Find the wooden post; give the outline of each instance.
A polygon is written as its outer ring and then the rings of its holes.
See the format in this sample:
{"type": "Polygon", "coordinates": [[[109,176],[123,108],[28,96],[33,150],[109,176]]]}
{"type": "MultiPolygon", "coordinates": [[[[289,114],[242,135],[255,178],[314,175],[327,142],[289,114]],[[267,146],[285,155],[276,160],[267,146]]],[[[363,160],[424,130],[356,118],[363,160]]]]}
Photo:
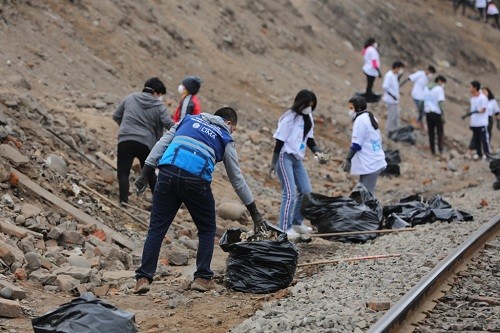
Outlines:
{"type": "Polygon", "coordinates": [[[134,219],[136,221],[142,224],[143,226],[148,227],[149,223],[133,215],[125,209],[109,199],[82,183],[80,183],[80,187],[81,186],[86,190],[96,195],[110,204],[119,209],[127,215],[134,219]]]}
{"type": "Polygon", "coordinates": [[[325,264],[342,262],[347,261],[357,261],[364,260],[379,259],[393,257],[399,257],[402,255],[400,254],[388,254],[386,255],[382,255],[366,256],[360,257],[346,258],[340,259],[322,260],[314,262],[298,264],[297,267],[300,267],[314,265],[318,265],[325,264]]]}
{"type": "Polygon", "coordinates": [[[14,173],[19,176],[19,182],[27,188],[70,214],[80,221],[91,226],[93,224],[102,229],[114,241],[131,250],[135,249],[139,246],[130,239],[118,232],[112,229],[103,223],[95,219],[89,215],[68,203],[57,196],[44,189],[33,181],[28,177],[14,168],[11,168],[14,173]]]}
{"type": "Polygon", "coordinates": [[[346,232],[332,233],[314,234],[310,234],[307,236],[314,237],[328,237],[341,236],[358,235],[367,234],[380,233],[380,234],[384,233],[405,232],[418,230],[415,228],[401,228],[399,229],[390,229],[372,230],[358,231],[346,232]]]}

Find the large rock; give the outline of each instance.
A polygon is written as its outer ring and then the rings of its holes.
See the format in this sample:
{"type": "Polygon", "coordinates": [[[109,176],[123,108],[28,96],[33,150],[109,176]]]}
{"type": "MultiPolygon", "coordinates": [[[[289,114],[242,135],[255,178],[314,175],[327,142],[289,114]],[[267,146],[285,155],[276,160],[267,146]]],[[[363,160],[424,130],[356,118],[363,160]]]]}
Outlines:
{"type": "Polygon", "coordinates": [[[84,268],[71,266],[69,267],[60,268],[54,271],[54,275],[59,275],[63,274],[68,275],[78,280],[82,283],[88,282],[90,279],[92,272],[93,271],[89,268],[84,268]]]}
{"type": "Polygon", "coordinates": [[[67,174],[67,165],[64,159],[59,156],[52,154],[50,154],[45,161],[47,167],[48,167],[56,172],[61,176],[65,178],[67,174]]]}
{"type": "Polygon", "coordinates": [[[22,215],[26,218],[28,218],[36,216],[42,212],[43,210],[37,206],[31,204],[25,203],[27,204],[22,205],[21,210],[21,215],[22,215]]]}
{"type": "Polygon", "coordinates": [[[3,241],[0,241],[0,259],[2,259],[6,265],[10,266],[16,262],[18,262],[22,264],[24,261],[24,255],[22,251],[15,247],[3,241]]]}
{"type": "Polygon", "coordinates": [[[20,153],[17,149],[9,145],[5,144],[1,144],[0,147],[0,156],[2,156],[15,166],[21,166],[26,164],[29,162],[29,158],[20,153]]]}
{"type": "Polygon", "coordinates": [[[218,216],[224,219],[232,220],[235,221],[241,219],[246,211],[247,211],[245,206],[240,203],[228,201],[229,202],[224,202],[220,204],[217,208],[217,212],[218,216]]]}
{"type": "Polygon", "coordinates": [[[33,271],[37,270],[41,268],[41,263],[40,256],[35,252],[29,252],[25,254],[25,258],[27,262],[27,268],[32,271],[33,271]]]}
{"type": "Polygon", "coordinates": [[[57,276],[56,280],[56,284],[59,288],[61,291],[65,292],[69,291],[73,289],[79,284],[78,280],[69,275],[62,274],[57,276]]]}
{"type": "Polygon", "coordinates": [[[91,264],[85,257],[76,255],[72,255],[68,258],[68,262],[71,266],[83,268],[92,268],[91,265],[91,264]]]}

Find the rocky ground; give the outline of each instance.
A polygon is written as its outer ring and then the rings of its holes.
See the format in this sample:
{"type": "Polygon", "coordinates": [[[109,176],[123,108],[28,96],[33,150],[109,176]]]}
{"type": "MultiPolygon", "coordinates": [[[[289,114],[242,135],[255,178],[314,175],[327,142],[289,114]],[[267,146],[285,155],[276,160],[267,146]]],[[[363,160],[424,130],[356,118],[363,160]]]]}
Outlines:
{"type": "MultiPolygon", "coordinates": [[[[415,132],[416,145],[384,139],[384,148],[401,151],[401,176],[380,178],[376,195],[383,205],[418,192],[427,198],[437,193],[456,201],[454,205],[486,220],[498,214],[498,194],[490,189],[494,179],[485,161],[471,161],[464,156],[471,132],[460,116],[468,106],[468,82],[477,78],[499,95],[498,29],[452,13],[450,1],[427,0],[417,4],[400,1],[354,1],[337,3],[332,1],[241,1],[234,3],[183,1],[146,1],[139,6],[134,1],[5,1],[1,2],[0,97],[0,208],[0,255],[3,292],[15,319],[2,320],[2,329],[14,332],[30,331],[29,319],[65,303],[86,289],[124,310],[134,312],[141,331],[160,332],[174,326],[182,332],[227,332],[268,302],[286,296],[287,290],[266,296],[228,292],[220,294],[202,294],[185,289],[192,274],[197,235],[186,210],[180,211],[163,247],[157,282],[147,297],[132,296],[133,270],[137,265],[146,228],[151,193],[139,198],[132,194],[130,203],[144,211],[119,208],[115,172],[102,156],[115,159],[117,125],[110,118],[118,102],[129,92],[139,89],[146,77],[160,76],[167,85],[170,109],[175,108],[177,83],[187,74],[198,74],[205,80],[199,95],[206,112],[227,104],[239,108],[241,119],[235,134],[243,171],[267,220],[277,222],[280,196],[278,180],[266,177],[273,145],[272,136],[279,115],[290,105],[296,92],[306,86],[316,91],[319,101],[316,117],[316,140],[334,159],[326,166],[318,166],[313,159],[306,159],[314,191],[326,195],[349,194],[357,180],[340,171],[340,162],[349,144],[350,132],[346,103],[352,93],[363,89],[365,82],[361,72],[360,46],[369,34],[380,40],[383,73],[397,57],[407,63],[407,73],[433,63],[448,79],[447,92],[446,154],[436,159],[428,153],[426,134],[415,132]],[[9,289],[17,291],[9,298],[9,289]]],[[[218,207],[218,236],[228,227],[249,226],[249,221],[231,188],[222,166],[216,170],[213,185],[218,207]]],[[[299,261],[314,260],[329,251],[334,254],[339,244],[317,240],[301,247],[299,261]]],[[[402,90],[402,116],[404,125],[413,124],[415,113],[408,83],[402,90]]],[[[217,247],[213,265],[221,278],[224,271],[226,254],[217,247]]],[[[384,128],[383,104],[371,106],[384,128]]],[[[500,133],[494,129],[492,146],[500,149],[500,133]]],[[[306,276],[298,275],[294,285],[306,276]]],[[[376,80],[376,91],[382,82],[376,80]]]]}

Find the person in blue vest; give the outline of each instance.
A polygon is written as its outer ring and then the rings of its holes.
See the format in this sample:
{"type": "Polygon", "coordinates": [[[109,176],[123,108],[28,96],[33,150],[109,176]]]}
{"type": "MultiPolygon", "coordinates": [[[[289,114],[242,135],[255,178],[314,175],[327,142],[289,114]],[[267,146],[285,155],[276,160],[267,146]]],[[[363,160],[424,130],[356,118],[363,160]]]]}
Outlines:
{"type": "Polygon", "coordinates": [[[140,194],[146,189],[148,176],[158,168],[159,172],[153,198],[149,229],[143,250],[141,266],[136,270],[136,286],[134,292],[138,294],[146,293],[149,289],[155,273],[162,241],[182,203],[186,206],[197,228],[199,241],[196,262],[197,267],[191,289],[200,291],[221,290],[220,286],[212,281],[213,273],[210,267],[213,255],[216,226],[215,203],[211,188],[212,175],[216,163],[223,161],[229,179],[235,191],[250,213],[256,231],[265,227],[262,216],[258,210],[249,188],[241,171],[234,142],[231,135],[236,128],[237,122],[237,112],[229,107],[223,107],[213,114],[187,115],[158,141],[147,158],[143,170],[135,182],[136,193],[140,194]]]}

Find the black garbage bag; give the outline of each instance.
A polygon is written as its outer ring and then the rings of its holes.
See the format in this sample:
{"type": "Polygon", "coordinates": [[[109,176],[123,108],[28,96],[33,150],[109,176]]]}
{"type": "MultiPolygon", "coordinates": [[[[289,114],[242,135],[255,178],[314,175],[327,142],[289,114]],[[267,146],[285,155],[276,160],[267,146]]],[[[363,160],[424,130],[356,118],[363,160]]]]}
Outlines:
{"type": "Polygon", "coordinates": [[[386,226],[386,228],[391,229],[399,229],[404,228],[412,226],[411,225],[396,214],[395,213],[391,213],[385,220],[386,226]]]}
{"type": "Polygon", "coordinates": [[[107,333],[111,332],[116,333],[134,333],[139,332],[135,326],[135,314],[120,310],[109,304],[97,298],[91,293],[85,293],[68,303],[63,304],[58,308],[43,315],[32,319],[32,325],[35,333],[107,333]]]}
{"type": "Polygon", "coordinates": [[[229,253],[226,264],[225,282],[227,287],[233,290],[250,293],[270,293],[288,287],[292,281],[297,267],[298,257],[298,250],[295,245],[288,240],[285,234],[278,229],[281,233],[276,240],[268,240],[245,242],[241,241],[242,228],[232,228],[227,230],[221,238],[219,244],[224,251],[229,253]]]}
{"type": "MultiPolygon", "coordinates": [[[[437,220],[450,222],[454,220],[463,221],[468,221],[473,220],[473,216],[465,212],[461,211],[455,209],[439,195],[436,195],[429,200],[425,200],[418,195],[414,195],[401,199],[399,204],[383,206],[383,214],[386,218],[387,225],[394,221],[388,221],[391,214],[395,214],[399,218],[410,224],[413,226],[433,222],[437,220]]],[[[390,218],[394,220],[394,216],[390,218]]]]}
{"type": "MultiPolygon", "coordinates": [[[[357,231],[375,230],[379,229],[383,219],[383,210],[380,204],[362,184],[358,183],[352,192],[350,198],[340,197],[329,197],[316,193],[312,193],[303,197],[301,207],[301,214],[306,218],[310,220],[312,225],[316,227],[319,233],[331,233],[357,231]]],[[[368,240],[376,238],[378,234],[365,234],[358,235],[335,237],[326,237],[344,242],[365,242],[368,240]]]]}
{"type": "Polygon", "coordinates": [[[414,132],[414,127],[410,125],[409,125],[405,127],[401,127],[389,133],[389,138],[394,141],[397,142],[407,142],[413,145],[416,143],[416,138],[414,132]]]}
{"type": "Polygon", "coordinates": [[[387,167],[381,172],[381,176],[400,176],[400,168],[399,163],[401,162],[401,158],[399,152],[399,150],[386,150],[384,151],[385,155],[385,159],[387,164],[387,167]]]}
{"type": "Polygon", "coordinates": [[[493,189],[496,190],[500,189],[500,158],[496,158],[496,157],[490,162],[489,166],[491,171],[496,177],[496,179],[493,184],[493,189]]]}

